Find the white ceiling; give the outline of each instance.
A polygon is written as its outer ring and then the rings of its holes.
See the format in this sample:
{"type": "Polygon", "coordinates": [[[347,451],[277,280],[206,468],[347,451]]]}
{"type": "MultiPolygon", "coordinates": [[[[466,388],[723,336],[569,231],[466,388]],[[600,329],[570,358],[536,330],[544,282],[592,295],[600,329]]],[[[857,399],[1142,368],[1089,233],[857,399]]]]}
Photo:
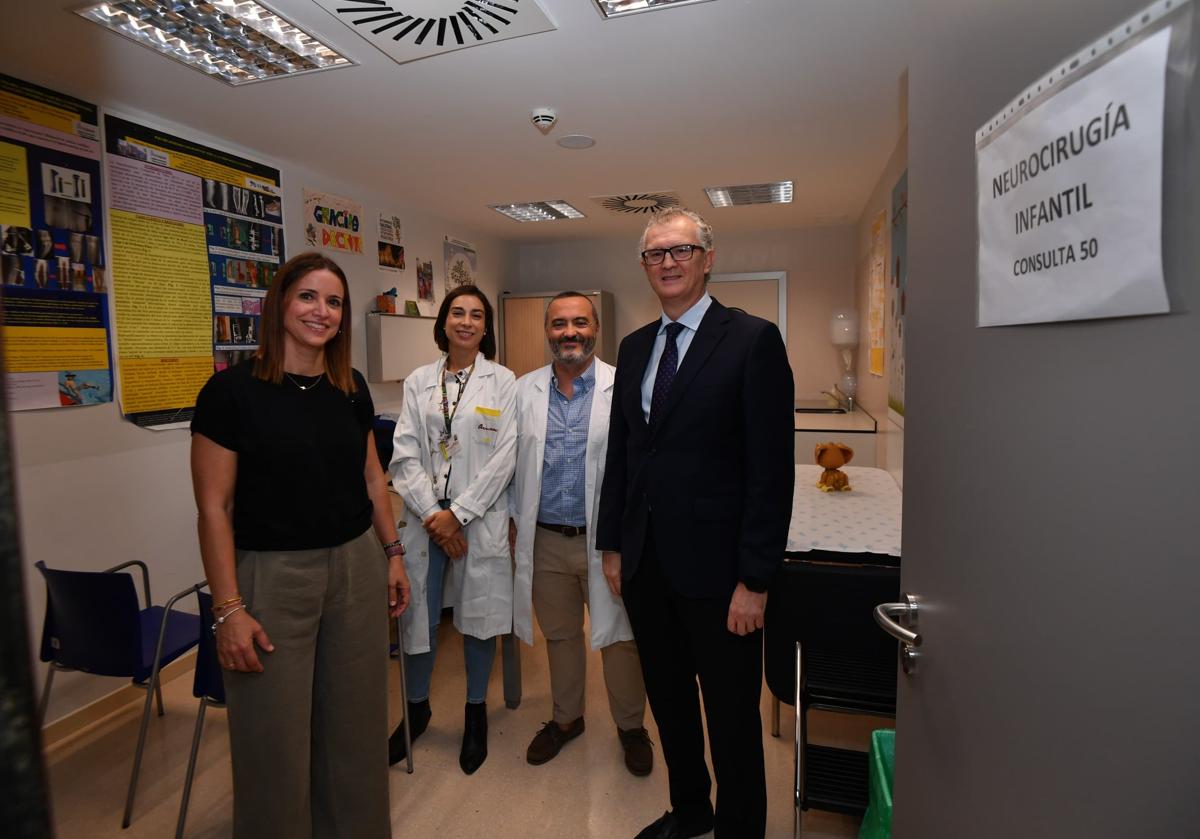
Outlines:
{"type": "MultiPolygon", "coordinates": [[[[359,62],[360,66],[232,88],[68,13],[82,0],[0,0],[0,71],[104,104],[154,114],[265,154],[372,187],[482,232],[518,242],[624,235],[642,226],[639,217],[616,217],[590,200],[591,195],[673,190],[725,232],[855,222],[901,131],[901,83],[909,50],[907,4],[893,0],[720,0],[604,21],[592,0],[536,0],[558,29],[396,64],[311,0],[268,0],[268,5],[359,62]],[[789,179],[796,181],[793,204],[711,209],[702,187],[789,179]],[[588,216],[582,220],[522,224],[503,217],[486,204],[565,198],[588,216]],[[558,124],[545,136],[529,122],[530,109],[543,104],[557,108],[558,124]],[[563,150],[554,141],[566,133],[590,133],[598,144],[589,150],[563,150]]],[[[440,0],[452,12],[460,0],[440,0]]]]}

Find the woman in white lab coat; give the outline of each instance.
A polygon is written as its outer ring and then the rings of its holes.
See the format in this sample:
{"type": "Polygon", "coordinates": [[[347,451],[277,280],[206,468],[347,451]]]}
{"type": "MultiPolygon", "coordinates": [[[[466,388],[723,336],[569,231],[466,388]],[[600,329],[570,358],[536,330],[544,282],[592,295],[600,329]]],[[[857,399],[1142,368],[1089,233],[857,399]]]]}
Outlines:
{"type": "Polygon", "coordinates": [[[428,695],[437,646],[437,630],[443,607],[453,607],[455,626],[463,636],[467,678],[467,692],[460,766],[467,775],[473,773],[487,757],[486,693],[496,649],[495,637],[511,630],[513,584],[507,535],[509,514],[506,489],[513,472],[516,452],[515,378],[511,371],[493,362],[496,345],[491,304],[478,287],[458,286],[444,298],[434,328],[435,341],[445,354],[439,361],[418,368],[405,379],[403,410],[396,429],[390,471],[394,487],[404,500],[406,525],[401,531],[412,588],[412,604],[404,618],[409,701],[406,718],[389,739],[389,759],[393,764],[407,757],[403,726],[410,725],[413,741],[425,730],[431,716],[428,695]]]}
{"type": "MultiPolygon", "coordinates": [[[[516,564],[513,632],[527,644],[533,645],[532,604],[533,551],[541,490],[548,409],[548,388],[552,386],[552,369],[549,365],[522,378],[517,388],[518,456],[515,478],[510,490],[511,513],[517,525],[515,551],[516,564]]],[[[595,359],[595,389],[591,408],[585,461],[586,534],[593,533],[606,457],[609,417],[613,392],[614,368],[601,360],[595,359]]],[[[621,601],[612,595],[603,575],[600,554],[589,535],[587,542],[588,568],[588,610],[591,628],[590,641],[593,649],[602,649],[617,641],[631,640],[633,635],[621,601]]]]}

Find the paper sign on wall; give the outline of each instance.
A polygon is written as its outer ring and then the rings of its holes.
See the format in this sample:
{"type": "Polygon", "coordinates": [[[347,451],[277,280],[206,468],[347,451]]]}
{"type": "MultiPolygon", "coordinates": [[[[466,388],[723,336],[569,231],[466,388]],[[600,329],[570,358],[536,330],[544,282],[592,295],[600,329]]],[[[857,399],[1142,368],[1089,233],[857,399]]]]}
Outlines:
{"type": "Polygon", "coordinates": [[[1165,71],[1170,28],[1150,36],[1063,88],[1028,111],[985,127],[977,135],[979,327],[1158,313],[1169,310],[1163,277],[1161,247],[1165,71]]]}
{"type": "Polygon", "coordinates": [[[363,253],[363,205],[344,197],[305,188],[303,192],[306,242],[309,246],[332,250],[359,254],[363,253]]]}

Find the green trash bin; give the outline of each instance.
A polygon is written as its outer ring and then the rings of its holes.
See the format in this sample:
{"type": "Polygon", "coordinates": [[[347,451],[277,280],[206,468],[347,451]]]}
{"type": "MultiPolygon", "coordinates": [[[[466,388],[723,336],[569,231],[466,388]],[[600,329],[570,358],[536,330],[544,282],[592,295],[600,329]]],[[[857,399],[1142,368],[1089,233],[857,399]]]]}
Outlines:
{"type": "Polygon", "coordinates": [[[893,804],[892,796],[895,755],[895,729],[881,729],[872,732],[869,754],[869,804],[859,831],[859,839],[890,839],[893,804]]]}

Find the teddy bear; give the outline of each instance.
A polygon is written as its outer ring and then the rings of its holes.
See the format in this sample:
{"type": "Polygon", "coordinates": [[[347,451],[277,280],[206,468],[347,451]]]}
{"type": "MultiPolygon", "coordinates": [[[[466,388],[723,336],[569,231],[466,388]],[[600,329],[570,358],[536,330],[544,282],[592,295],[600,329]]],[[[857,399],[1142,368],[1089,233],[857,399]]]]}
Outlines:
{"type": "Polygon", "coordinates": [[[823,492],[844,491],[852,490],[847,475],[838,468],[850,462],[853,456],[853,449],[843,444],[830,442],[817,444],[815,448],[815,457],[816,463],[825,468],[816,485],[823,492]]]}

